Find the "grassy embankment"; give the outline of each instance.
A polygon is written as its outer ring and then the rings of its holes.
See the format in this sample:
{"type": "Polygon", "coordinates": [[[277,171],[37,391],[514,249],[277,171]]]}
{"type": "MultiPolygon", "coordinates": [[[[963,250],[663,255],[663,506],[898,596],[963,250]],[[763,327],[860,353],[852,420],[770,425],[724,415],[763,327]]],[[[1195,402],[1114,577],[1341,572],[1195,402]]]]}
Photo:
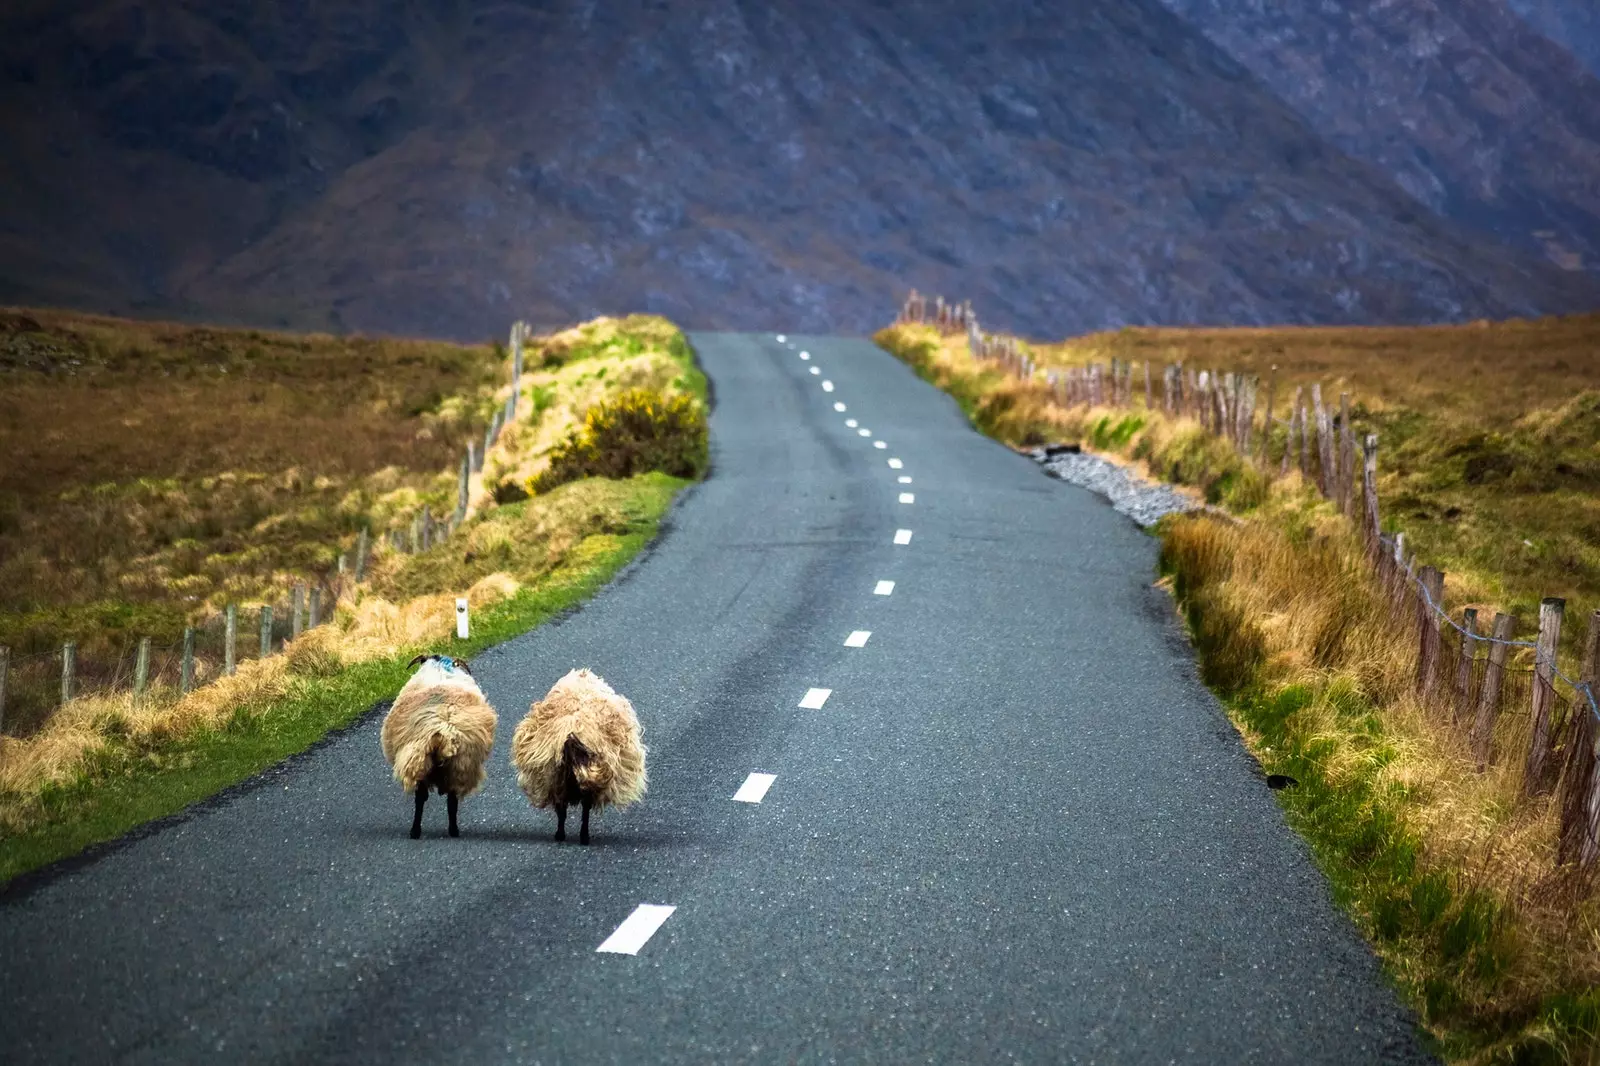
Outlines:
{"type": "Polygon", "coordinates": [[[956,397],[979,428],[1014,446],[1070,439],[1191,489],[1243,519],[1236,525],[1198,516],[1167,520],[1161,528],[1164,569],[1197,643],[1205,678],[1223,698],[1250,749],[1269,772],[1293,775],[1301,785],[1278,793],[1291,823],[1307,837],[1339,900],[1365,932],[1446,1057],[1457,1062],[1585,1062],[1600,1056],[1600,902],[1554,867],[1555,812],[1548,803],[1516,802],[1512,773],[1475,773],[1464,734],[1415,703],[1412,661],[1398,644],[1352,529],[1297,476],[1271,477],[1191,421],[1140,410],[1063,410],[1042,382],[1044,368],[1128,359],[1162,363],[1277,373],[1280,417],[1296,383],[1352,392],[1355,425],[1381,435],[1379,495],[1387,529],[1404,528],[1423,560],[1448,570],[1447,605],[1515,611],[1528,627],[1540,596],[1567,596],[1569,625],[1562,663],[1571,673],[1586,614],[1600,603],[1600,394],[1590,390],[1600,368],[1600,319],[1591,318],[1430,329],[1129,330],[1028,347],[1040,368],[1040,382],[1024,382],[968,357],[964,337],[941,337],[925,327],[890,327],[875,339],[956,397]]]}
{"type": "MultiPolygon", "coordinates": [[[[454,507],[459,450],[507,395],[504,353],[488,347],[196,329],[30,311],[4,313],[0,347],[7,379],[0,438],[23,449],[40,410],[54,413],[45,448],[53,490],[6,475],[5,599],[0,601],[0,628],[11,640],[53,642],[70,635],[90,649],[199,620],[228,600],[264,599],[306,575],[325,572],[359,526],[403,522],[426,503],[438,515],[454,507]]],[[[707,387],[680,332],[662,319],[599,320],[531,344],[517,420],[505,428],[473,483],[470,517],[453,538],[417,555],[376,548],[368,581],[345,585],[329,623],[185,696],[159,684],[138,704],[127,693],[86,697],[13,725],[0,740],[0,882],[202,798],[301,749],[399,687],[407,658],[423,647],[466,655],[533,626],[589,596],[649,541],[684,478],[624,464],[529,495],[505,487],[540,474],[589,412],[641,387],[704,409],[707,387]],[[473,602],[473,639],[455,641],[453,599],[465,593],[473,602]]],[[[704,419],[687,427],[700,438],[676,473],[692,477],[703,467],[704,419]]]]}

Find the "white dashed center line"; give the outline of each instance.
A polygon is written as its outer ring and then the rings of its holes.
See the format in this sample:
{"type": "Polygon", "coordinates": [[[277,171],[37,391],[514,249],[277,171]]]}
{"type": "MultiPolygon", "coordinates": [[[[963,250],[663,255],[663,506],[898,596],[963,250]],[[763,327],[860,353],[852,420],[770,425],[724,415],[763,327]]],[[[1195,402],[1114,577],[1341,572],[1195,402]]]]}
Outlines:
{"type": "Polygon", "coordinates": [[[858,429],[858,435],[865,437],[871,437],[871,430],[864,428],[858,429]]]}
{"type": "Polygon", "coordinates": [[[908,529],[900,529],[895,533],[894,540],[894,545],[908,545],[912,537],[912,531],[908,529]]]}
{"type": "Polygon", "coordinates": [[[804,709],[820,709],[831,694],[831,689],[823,688],[810,688],[797,706],[804,709]]]}
{"type": "Polygon", "coordinates": [[[912,477],[903,475],[897,479],[900,484],[911,484],[913,480],[912,477]]]}
{"type": "Polygon", "coordinates": [[[899,494],[899,502],[903,504],[910,504],[914,503],[914,494],[909,492],[903,492],[899,494]]]}
{"type": "Polygon", "coordinates": [[[803,360],[810,360],[810,353],[806,351],[801,351],[799,354],[799,358],[803,360]]]}
{"type": "Polygon", "coordinates": [[[859,648],[865,646],[871,634],[870,631],[853,631],[847,638],[844,643],[844,647],[859,648]]]}
{"type": "Polygon", "coordinates": [[[874,442],[874,447],[880,449],[885,449],[887,444],[883,441],[879,440],[874,442]]]}
{"type": "Polygon", "coordinates": [[[835,402],[833,406],[836,412],[840,412],[841,413],[847,410],[846,405],[841,402],[835,402]]]}
{"type": "Polygon", "coordinates": [[[675,906],[641,904],[630,915],[596,950],[600,952],[621,953],[635,955],[674,912],[675,906]]]}
{"type": "Polygon", "coordinates": [[[736,801],[754,804],[759,804],[775,779],[775,775],[766,773],[750,773],[744,782],[732,798],[736,801]]]}
{"type": "Polygon", "coordinates": [[[811,374],[816,375],[820,375],[821,372],[819,367],[813,366],[809,368],[811,374]]]}
{"type": "Polygon", "coordinates": [[[832,392],[834,387],[832,382],[829,380],[824,380],[822,383],[822,387],[825,392],[832,392]]]}
{"type": "Polygon", "coordinates": [[[780,343],[786,343],[786,336],[781,334],[776,336],[776,340],[780,343]]]}
{"type": "Polygon", "coordinates": [[[891,458],[887,460],[889,466],[894,469],[901,469],[903,465],[902,461],[897,458],[891,458]]]}
{"type": "Polygon", "coordinates": [[[852,429],[857,428],[859,422],[855,419],[847,419],[845,423],[847,427],[852,429]]]}
{"type": "Polygon", "coordinates": [[[895,586],[895,582],[891,580],[881,580],[876,583],[874,591],[875,595],[887,596],[892,594],[895,586]]]}

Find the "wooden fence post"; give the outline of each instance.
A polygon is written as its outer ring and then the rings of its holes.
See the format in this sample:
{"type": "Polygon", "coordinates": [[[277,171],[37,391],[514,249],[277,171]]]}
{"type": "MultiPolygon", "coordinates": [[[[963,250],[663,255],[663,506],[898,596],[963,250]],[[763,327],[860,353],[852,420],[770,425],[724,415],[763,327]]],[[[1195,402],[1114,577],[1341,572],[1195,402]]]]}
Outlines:
{"type": "Polygon", "coordinates": [[[180,675],[180,693],[186,694],[193,689],[194,676],[195,642],[195,628],[186,626],[183,641],[180,675]]]}
{"type": "Polygon", "coordinates": [[[422,550],[426,551],[431,548],[434,537],[434,522],[430,507],[424,506],[422,510],[422,533],[421,544],[422,550]]]}
{"type": "Polygon", "coordinates": [[[1275,363],[1270,368],[1260,448],[1259,462],[1263,468],[1269,468],[1270,461],[1270,445],[1273,426],[1273,419],[1275,403],[1276,379],[1278,367],[1275,363]]]}
{"type": "Polygon", "coordinates": [[[1424,702],[1431,701],[1436,691],[1442,656],[1442,644],[1438,609],[1442,609],[1444,573],[1435,567],[1426,565],[1418,572],[1417,619],[1419,634],[1419,647],[1417,689],[1424,702]]]}
{"type": "Polygon", "coordinates": [[[1459,722],[1469,709],[1473,668],[1476,656],[1476,629],[1477,609],[1469,607],[1464,609],[1460,652],[1458,656],[1455,684],[1455,704],[1452,719],[1459,722]]]}
{"type": "Polygon", "coordinates": [[[75,642],[65,642],[62,648],[62,668],[60,688],[61,704],[66,704],[73,698],[75,685],[76,647],[75,642]]]}
{"type": "Polygon", "coordinates": [[[297,639],[304,631],[306,587],[304,582],[295,584],[292,595],[291,616],[291,639],[297,639]]]}
{"type": "Polygon", "coordinates": [[[363,527],[359,533],[356,552],[354,580],[359,583],[364,580],[370,547],[370,539],[368,527],[363,527]]]}
{"type": "Polygon", "coordinates": [[[151,641],[150,637],[142,637],[139,643],[136,660],[133,692],[136,700],[140,699],[144,696],[148,682],[151,641]]]}
{"type": "Polygon", "coordinates": [[[1492,751],[1493,732],[1499,707],[1499,699],[1504,667],[1515,628],[1515,616],[1498,612],[1493,620],[1490,647],[1484,680],[1480,693],[1473,727],[1470,734],[1478,771],[1483,772],[1487,767],[1492,751]]]}
{"type": "Polygon", "coordinates": [[[225,638],[224,661],[224,676],[231,676],[235,674],[236,664],[237,610],[235,604],[229,603],[225,609],[225,638]]]}
{"type": "Polygon", "coordinates": [[[260,639],[259,658],[266,659],[271,656],[273,635],[272,631],[273,621],[273,607],[269,604],[265,604],[260,608],[259,621],[259,635],[260,639]]]}
{"type": "Polygon", "coordinates": [[[1576,861],[1582,869],[1592,865],[1600,854],[1600,775],[1595,771],[1600,760],[1600,725],[1595,719],[1595,712],[1586,693],[1593,693],[1600,680],[1600,609],[1590,613],[1583,659],[1579,675],[1582,688],[1575,692],[1573,712],[1574,718],[1562,808],[1562,822],[1557,861],[1564,863],[1576,861]]]}
{"type": "Polygon", "coordinates": [[[309,591],[308,620],[307,629],[316,628],[320,623],[322,590],[320,585],[312,587],[309,591]]]}
{"type": "Polygon", "coordinates": [[[3,733],[4,727],[6,692],[9,672],[10,652],[9,647],[0,646],[0,733],[3,733]]]}
{"type": "Polygon", "coordinates": [[[1349,392],[1342,392],[1340,397],[1341,449],[1338,464],[1340,473],[1338,502],[1341,513],[1352,518],[1356,518],[1354,489],[1355,481],[1355,434],[1350,412],[1349,392]]]}
{"type": "Polygon", "coordinates": [[[1305,404],[1298,399],[1298,389],[1297,391],[1297,402],[1299,429],[1299,464],[1302,477],[1309,479],[1310,473],[1308,435],[1308,416],[1305,404]]]}
{"type": "Polygon", "coordinates": [[[1551,737],[1551,720],[1555,699],[1554,676],[1565,602],[1562,598],[1550,597],[1541,600],[1535,667],[1532,689],[1532,734],[1524,778],[1524,793],[1531,796],[1547,791],[1551,784],[1549,780],[1551,737]]]}
{"type": "Polygon", "coordinates": [[[1363,444],[1364,459],[1363,480],[1363,489],[1365,517],[1364,527],[1370,551],[1376,554],[1381,540],[1381,530],[1378,500],[1376,489],[1378,435],[1369,433],[1365,438],[1363,444]]]}
{"type": "Polygon", "coordinates": [[[1144,363],[1145,406],[1147,411],[1153,411],[1153,392],[1150,368],[1150,360],[1146,359],[1144,363]]]}
{"type": "Polygon", "coordinates": [[[1312,392],[1317,428],[1318,484],[1324,497],[1332,498],[1335,494],[1334,483],[1336,472],[1334,468],[1330,414],[1322,399],[1320,382],[1312,386],[1312,392]]]}

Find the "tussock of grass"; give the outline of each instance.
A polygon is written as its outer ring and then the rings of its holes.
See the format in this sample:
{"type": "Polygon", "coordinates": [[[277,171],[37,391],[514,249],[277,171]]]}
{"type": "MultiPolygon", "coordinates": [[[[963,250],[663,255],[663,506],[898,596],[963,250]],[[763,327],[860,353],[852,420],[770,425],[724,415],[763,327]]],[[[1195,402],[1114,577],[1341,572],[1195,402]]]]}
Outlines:
{"type": "MultiPolygon", "coordinates": [[[[1348,522],[1295,474],[1273,480],[1192,421],[1143,410],[1060,408],[1042,379],[1027,383],[968,357],[963,339],[904,324],[878,333],[876,340],[956,397],[978,427],[1015,446],[1071,439],[1190,489],[1245,521],[1173,516],[1162,524],[1163,568],[1191,629],[1206,681],[1222,695],[1248,745],[1269,772],[1290,774],[1301,784],[1278,793],[1293,824],[1307,836],[1339,899],[1361,926],[1449,1059],[1461,1062],[1585,1062],[1600,1055],[1600,900],[1555,865],[1558,814],[1550,803],[1519,800],[1515,758],[1477,774],[1464,727],[1417,703],[1410,640],[1400,638],[1348,522]]],[[[1268,359],[1307,383],[1335,368],[1368,388],[1395,387],[1385,406],[1367,393],[1357,416],[1384,434],[1388,467],[1379,485],[1381,506],[1411,533],[1419,519],[1407,507],[1431,508],[1451,530],[1415,536],[1424,554],[1446,545],[1447,598],[1486,608],[1523,606],[1520,589],[1592,593],[1587,563],[1539,564],[1496,579],[1488,568],[1503,565],[1509,508],[1543,525],[1538,543],[1588,537],[1588,505],[1558,508],[1560,484],[1594,448],[1590,394],[1563,394],[1572,360],[1595,361],[1573,338],[1600,334],[1600,319],[1577,324],[1513,324],[1460,331],[1133,331],[1025,348],[1042,367],[1118,358],[1265,370],[1268,359]],[[1451,407],[1451,368],[1425,375],[1422,367],[1464,336],[1495,337],[1508,350],[1554,336],[1573,346],[1543,380],[1542,408],[1514,413],[1457,382],[1462,402],[1451,407]],[[1503,476],[1501,488],[1473,497],[1483,518],[1446,517],[1452,492],[1478,487],[1503,476]],[[1474,420],[1505,420],[1493,432],[1473,428],[1474,420]],[[1427,400],[1427,414],[1399,404],[1427,400]]],[[[1526,399],[1542,358],[1517,364],[1513,393],[1526,399]]],[[[1479,380],[1492,372],[1483,343],[1466,361],[1479,380]]]]}

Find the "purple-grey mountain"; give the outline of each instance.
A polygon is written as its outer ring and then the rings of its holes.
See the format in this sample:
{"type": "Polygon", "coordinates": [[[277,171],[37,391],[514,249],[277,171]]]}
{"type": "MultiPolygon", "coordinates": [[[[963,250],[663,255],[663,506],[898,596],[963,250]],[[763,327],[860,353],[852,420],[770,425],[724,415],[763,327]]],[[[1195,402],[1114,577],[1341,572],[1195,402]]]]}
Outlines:
{"type": "MultiPolygon", "coordinates": [[[[1600,134],[1577,114],[1600,93],[1570,57],[1536,78],[1519,59],[1515,84],[1440,81],[1430,95],[1443,117],[1405,144],[1408,94],[1392,92],[1372,108],[1378,135],[1347,128],[1359,106],[1317,108],[1281,83],[1224,19],[1194,5],[1186,21],[1154,0],[989,5],[960,0],[815,5],[794,0],[420,3],[81,0],[15,5],[0,14],[0,301],[58,303],[273,324],[484,337],[516,314],[549,325],[600,312],[657,311],[698,327],[866,330],[883,322],[907,286],[974,298],[986,322],[1048,335],[1127,323],[1415,322],[1581,310],[1600,306],[1600,279],[1572,266],[1593,242],[1594,157],[1600,134]],[[1572,248],[1565,260],[1526,235],[1532,215],[1572,248]],[[1556,156],[1516,162],[1507,153],[1554,146],[1556,156]],[[1535,134],[1515,140],[1506,129],[1539,116],[1535,134]],[[1371,150],[1371,137],[1399,139],[1393,152],[1371,150]]],[[[1330,97],[1398,79],[1441,80],[1455,49],[1390,48],[1369,68],[1318,7],[1291,1],[1271,27],[1290,57],[1328,46],[1323,67],[1304,60],[1330,97]]],[[[1467,27],[1468,65],[1505,61],[1487,23],[1467,27]]]]}

